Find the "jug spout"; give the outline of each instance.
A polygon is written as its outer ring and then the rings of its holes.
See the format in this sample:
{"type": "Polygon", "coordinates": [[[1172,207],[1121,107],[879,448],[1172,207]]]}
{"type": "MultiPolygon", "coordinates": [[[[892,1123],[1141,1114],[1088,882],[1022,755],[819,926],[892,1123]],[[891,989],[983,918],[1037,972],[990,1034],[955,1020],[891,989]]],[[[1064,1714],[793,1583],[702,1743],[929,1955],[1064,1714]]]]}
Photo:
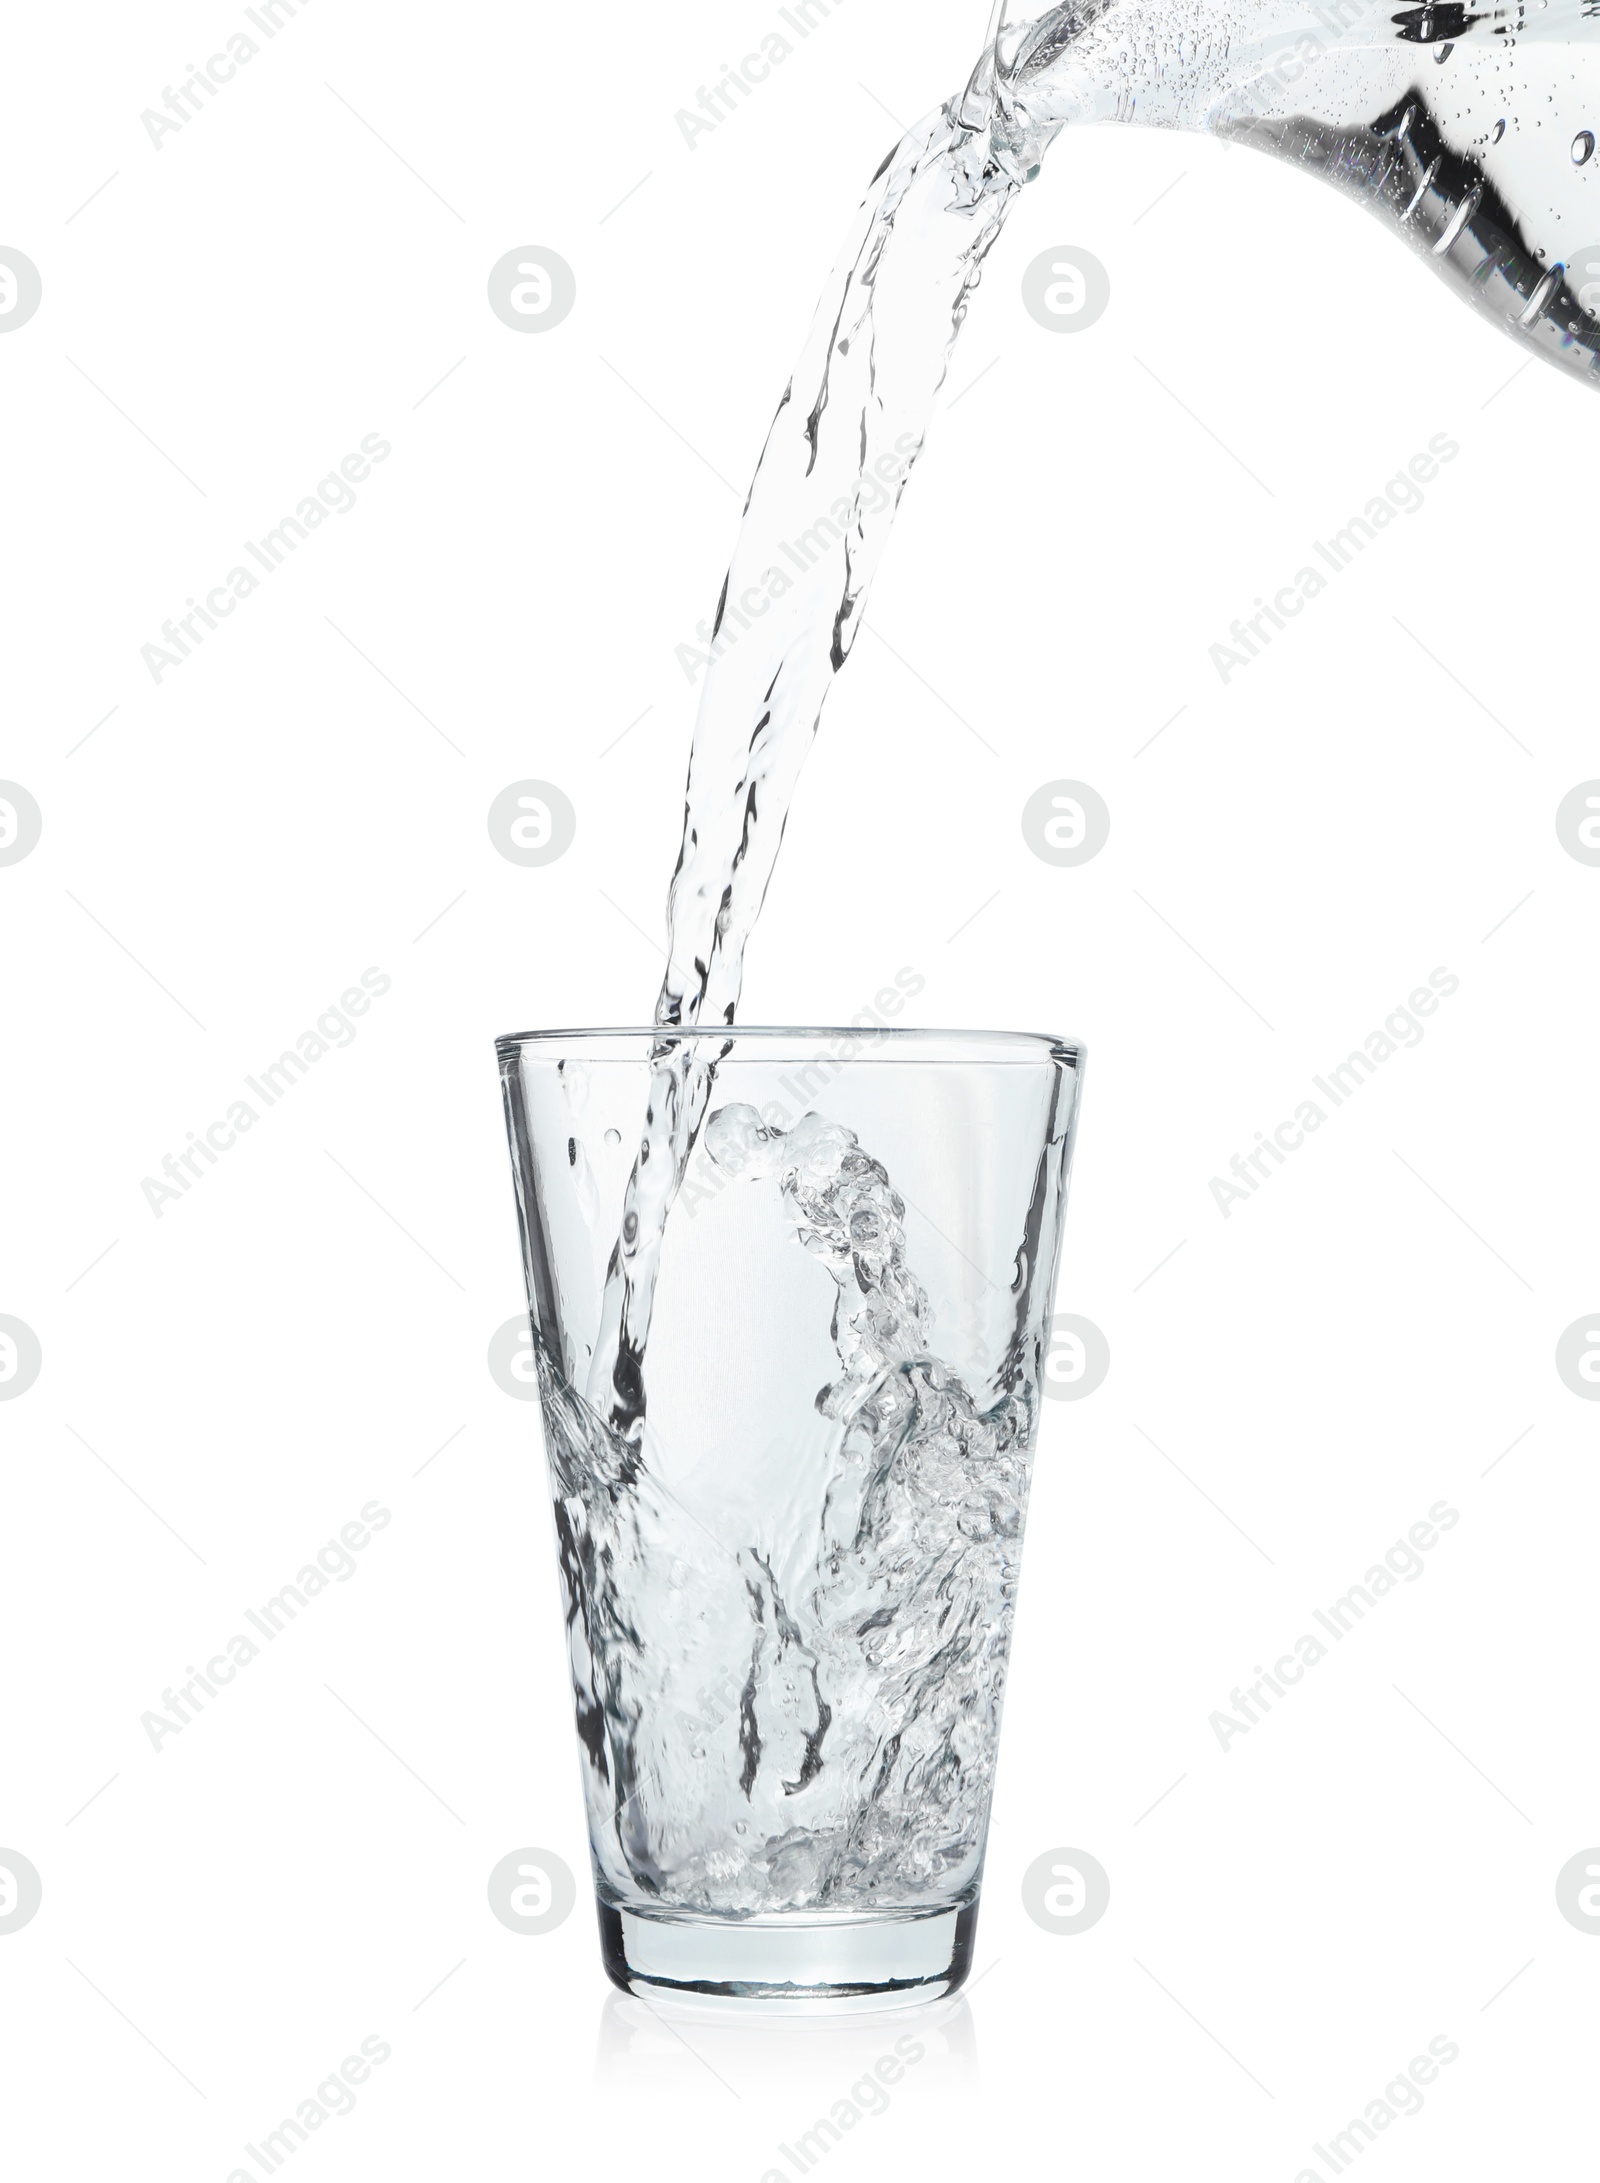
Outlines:
{"type": "Polygon", "coordinates": [[[997,43],[1005,21],[1008,0],[993,0],[990,21],[980,56],[958,107],[958,119],[965,128],[976,131],[987,127],[993,114],[997,65],[997,43]]]}

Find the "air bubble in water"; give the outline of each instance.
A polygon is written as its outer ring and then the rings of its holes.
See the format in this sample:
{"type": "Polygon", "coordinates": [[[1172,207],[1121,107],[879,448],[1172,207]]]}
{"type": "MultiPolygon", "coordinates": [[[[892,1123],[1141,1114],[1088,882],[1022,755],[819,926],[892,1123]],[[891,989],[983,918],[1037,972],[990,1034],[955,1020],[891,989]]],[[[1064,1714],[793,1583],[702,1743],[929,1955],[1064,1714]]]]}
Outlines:
{"type": "Polygon", "coordinates": [[[568,1137],[567,1153],[574,1188],[583,1217],[588,1222],[593,1223],[601,1218],[599,1193],[584,1146],[576,1137],[568,1137]]]}
{"type": "Polygon", "coordinates": [[[1593,155],[1596,143],[1595,134],[1589,130],[1583,130],[1576,135],[1571,145],[1571,158],[1575,166],[1585,165],[1593,155]]]}
{"type": "Polygon", "coordinates": [[[1496,144],[1501,142],[1506,132],[1507,125],[1505,120],[1502,118],[1497,120],[1491,133],[1491,143],[1496,144]]]}
{"type": "Polygon", "coordinates": [[[604,1132],[604,1142],[609,1149],[616,1149],[621,1143],[620,1132],[613,1128],[607,1128],[604,1132]]]}

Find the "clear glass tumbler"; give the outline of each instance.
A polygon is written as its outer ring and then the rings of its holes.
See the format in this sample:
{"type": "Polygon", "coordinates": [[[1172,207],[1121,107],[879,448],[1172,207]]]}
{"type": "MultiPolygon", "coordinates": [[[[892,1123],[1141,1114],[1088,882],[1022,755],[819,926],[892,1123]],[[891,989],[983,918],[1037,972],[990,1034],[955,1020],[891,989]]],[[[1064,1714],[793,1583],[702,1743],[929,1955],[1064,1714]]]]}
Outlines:
{"type": "Polygon", "coordinates": [[[537,1033],[498,1041],[544,1425],[605,1970],[623,1989],[799,2007],[892,2004],[953,1991],[970,1964],[1083,1056],[1075,1044],[1030,1034],[728,1028],[706,1034],[644,1029],[537,1033]],[[642,1366],[644,1414],[619,1423],[606,1366],[607,1291],[648,1106],[676,1070],[698,1076],[704,1107],[681,1188],[665,1222],[642,1366]]]}

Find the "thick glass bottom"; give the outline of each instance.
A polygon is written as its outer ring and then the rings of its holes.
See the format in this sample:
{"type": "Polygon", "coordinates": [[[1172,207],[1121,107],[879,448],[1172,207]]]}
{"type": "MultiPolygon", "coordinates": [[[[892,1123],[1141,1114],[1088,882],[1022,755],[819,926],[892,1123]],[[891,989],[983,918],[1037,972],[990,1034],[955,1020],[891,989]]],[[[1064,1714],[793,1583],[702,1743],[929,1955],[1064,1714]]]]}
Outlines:
{"type": "Polygon", "coordinates": [[[643,1997],[672,1994],[771,2013],[809,2013],[896,2007],[953,1993],[969,1975],[979,1901],[976,1889],[958,1904],[931,1909],[809,1917],[798,1915],[738,1920],[641,1909],[597,1899],[604,1968],[617,1987],[643,1997]]]}

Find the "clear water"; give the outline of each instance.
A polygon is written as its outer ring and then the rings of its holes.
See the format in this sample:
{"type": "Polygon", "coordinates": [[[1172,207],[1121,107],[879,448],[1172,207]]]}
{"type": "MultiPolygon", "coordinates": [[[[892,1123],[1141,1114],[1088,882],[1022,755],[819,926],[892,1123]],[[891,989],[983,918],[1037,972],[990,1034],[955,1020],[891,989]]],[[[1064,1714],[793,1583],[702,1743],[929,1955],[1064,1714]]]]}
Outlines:
{"type": "MultiPolygon", "coordinates": [[[[996,160],[986,135],[964,129],[946,108],[908,133],[876,175],[812,322],[806,345],[768,433],[718,607],[715,635],[738,616],[752,623],[738,644],[715,658],[703,686],[690,763],[682,845],[669,896],[670,961],[654,1014],[663,1027],[732,1023],[742,979],[744,952],[772,874],[794,788],[831,686],[857,638],[868,591],[978,274],[1020,182],[996,160]],[[784,547],[797,541],[811,565],[800,571],[784,547]]],[[[717,1048],[714,1036],[700,1049],[674,1045],[656,1076],[615,1254],[588,1397],[614,1430],[637,1440],[645,1411],[643,1359],[668,1212],[707,1109],[717,1048]]]]}
{"type": "Polygon", "coordinates": [[[642,1449],[607,1428],[540,1351],[541,1384],[568,1596],[592,1833],[620,1895],[637,1890],[677,1909],[739,1914],[800,1908],[839,1912],[947,1899],[976,1879],[993,1777],[1037,1403],[1027,1370],[985,1409],[937,1357],[929,1296],[907,1259],[903,1200],[853,1132],[813,1112],[786,1131],[764,1127],[752,1106],[730,1103],[712,1111],[703,1134],[708,1160],[751,1198],[740,1218],[787,1230],[836,1283],[830,1329],[838,1370],[815,1399],[830,1428],[824,1498],[763,1511],[760,1541],[721,1540],[653,1475],[642,1449]]]}
{"type": "MultiPolygon", "coordinates": [[[[1006,32],[959,97],[908,133],[872,180],[758,464],[715,623],[740,635],[707,674],[691,755],[682,846],[669,897],[671,956],[655,1020],[704,1037],[663,1040],[583,1395],[541,1351],[540,1367],[596,1842],[612,1843],[631,1884],[668,1904],[731,1913],[908,1901],[977,1868],[993,1767],[1034,1414],[1025,1372],[984,1412],[940,1360],[923,1290],[908,1265],[893,1182],[854,1138],[819,1114],[772,1133],[746,1108],[714,1105],[720,1027],[734,1022],[746,947],[770,879],[793,791],[831,686],[853,649],[872,580],[976,281],[1013,200],[1062,126],[1097,121],[1204,130],[1261,148],[1323,178],[1382,218],[1470,303],[1535,353],[1596,384],[1600,365],[1600,0],[1519,0],[1509,7],[1203,0],[1082,0],[1006,32]],[[812,1538],[717,1549],[652,1476],[645,1452],[647,1340],[667,1220],[700,1134],[713,1162],[740,1172],[838,1282],[838,1377],[818,1400],[836,1425],[830,1485],[812,1538]],[[788,1597],[772,1572],[778,1559],[808,1572],[788,1597]]],[[[1230,238],[1212,238],[1236,270],[1252,321],[1270,326],[1270,272],[1230,238]]]]}
{"type": "MultiPolygon", "coordinates": [[[[1324,179],[1380,217],[1468,302],[1533,352],[1600,386],[1600,0],[1525,0],[1477,9],[1448,0],[1399,8],[1383,0],[1081,0],[1005,31],[965,92],[908,132],[875,176],[823,297],[758,464],[714,623],[714,643],[731,624],[741,640],[712,660],[695,725],[681,850],[668,897],[669,963],[654,1013],[664,1027],[733,1022],[747,947],[773,869],[793,792],[829,691],[858,634],[869,588],[984,260],[1014,199],[1064,125],[1104,122],[1202,130],[1254,145],[1324,179]],[[783,547],[798,538],[810,565],[801,573],[783,547]]],[[[615,1430],[637,1438],[645,1409],[643,1359],[666,1219],[710,1098],[715,1046],[702,1055],[677,1047],[658,1077],[642,1133],[588,1393],[615,1430]]],[[[1225,237],[1206,237],[1261,315],[1271,276],[1225,237]]]]}

